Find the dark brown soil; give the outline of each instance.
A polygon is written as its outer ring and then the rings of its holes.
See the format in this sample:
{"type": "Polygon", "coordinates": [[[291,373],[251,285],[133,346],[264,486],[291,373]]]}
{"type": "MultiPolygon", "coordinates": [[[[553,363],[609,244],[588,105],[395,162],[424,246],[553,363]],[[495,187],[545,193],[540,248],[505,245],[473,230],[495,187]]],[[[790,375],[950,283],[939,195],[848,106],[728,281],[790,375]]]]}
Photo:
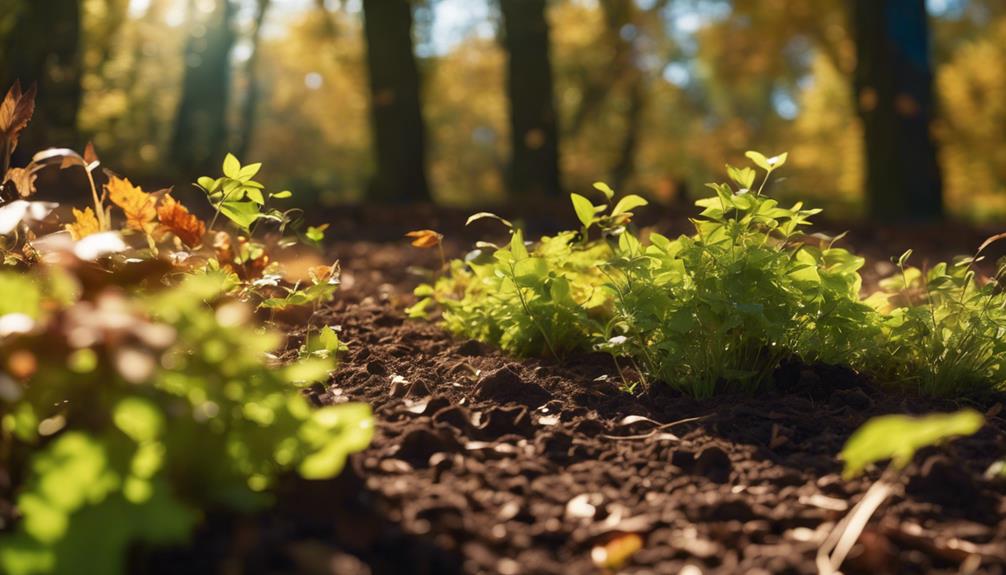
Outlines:
{"type": "MultiPolygon", "coordinates": [[[[219,519],[202,531],[192,549],[159,555],[155,572],[201,572],[382,574],[387,573],[603,573],[592,561],[591,550],[629,532],[641,535],[644,546],[625,563],[621,573],[816,573],[815,556],[823,537],[879,476],[878,470],[853,481],[842,481],[837,454],[852,431],[874,414],[949,411],[961,404],[885,393],[848,369],[790,364],[775,374],[782,390],[758,397],[728,396],[697,402],[658,385],[635,396],[620,391],[618,373],[609,357],[588,354],[560,363],[548,360],[516,361],[481,343],[453,339],[433,324],[404,320],[401,310],[416,279],[407,267],[433,263],[433,254],[377,244],[349,243],[337,246],[344,265],[346,286],[335,302],[314,320],[339,326],[351,349],[328,389],[313,391],[317,402],[368,401],[379,420],[374,442],[336,481],[320,483],[289,482],[270,515],[242,520],[219,519]]],[[[988,426],[975,436],[924,452],[898,477],[895,492],[878,509],[843,568],[846,573],[1006,573],[1006,484],[983,478],[984,471],[1006,452],[1006,423],[1000,411],[1003,395],[966,402],[988,413],[988,426]]],[[[292,344],[303,334],[294,330],[292,344]]]]}

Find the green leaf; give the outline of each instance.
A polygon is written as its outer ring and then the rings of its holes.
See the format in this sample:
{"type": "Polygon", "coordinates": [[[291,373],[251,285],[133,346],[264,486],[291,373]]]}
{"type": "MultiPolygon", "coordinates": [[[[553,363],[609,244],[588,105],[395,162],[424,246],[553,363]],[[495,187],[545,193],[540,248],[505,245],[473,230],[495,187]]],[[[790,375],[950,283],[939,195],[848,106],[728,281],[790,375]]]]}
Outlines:
{"type": "Polygon", "coordinates": [[[333,357],[338,353],[349,348],[339,338],[338,333],[332,326],[325,326],[316,335],[308,337],[303,350],[304,354],[314,355],[320,357],[333,357]]]}
{"type": "Polygon", "coordinates": [[[509,246],[511,254],[512,254],[515,260],[519,261],[528,258],[529,256],[526,246],[524,244],[524,240],[522,230],[518,229],[513,232],[509,246]]]}
{"type": "Polygon", "coordinates": [[[254,202],[248,201],[225,201],[220,204],[220,212],[243,230],[248,231],[250,227],[259,217],[259,212],[258,207],[254,202]]]}
{"type": "Polygon", "coordinates": [[[292,197],[292,192],[288,190],[284,190],[276,193],[270,194],[270,197],[276,199],[286,199],[292,197]]]}
{"type": "Polygon", "coordinates": [[[954,413],[914,417],[902,415],[892,415],[873,418],[857,430],[846,443],[840,455],[845,464],[843,475],[848,478],[858,475],[870,464],[890,458],[894,466],[900,470],[909,463],[918,449],[939,443],[955,437],[972,435],[984,425],[984,417],[978,412],[968,408],[954,413]]]}
{"type": "Polygon", "coordinates": [[[622,198],[615,206],[611,213],[612,216],[617,216],[624,213],[629,213],[635,208],[648,205],[648,201],[637,195],[631,194],[622,198]]]}
{"type": "Polygon", "coordinates": [[[595,220],[595,211],[594,206],[588,199],[581,195],[574,193],[570,194],[570,195],[574,209],[579,220],[585,228],[589,228],[595,220]]]}
{"type": "Polygon", "coordinates": [[[743,189],[749,189],[753,186],[756,176],[755,170],[749,167],[740,168],[736,168],[730,165],[726,165],[729,177],[743,189]]]}
{"type": "Polygon", "coordinates": [[[768,172],[770,172],[784,165],[788,157],[788,153],[783,153],[779,155],[769,158],[758,152],[754,151],[748,151],[745,155],[755,163],[759,167],[768,172]]]}
{"type": "Polygon", "coordinates": [[[745,156],[751,160],[759,167],[766,171],[771,171],[772,168],[768,161],[767,157],[760,153],[755,151],[749,151],[745,153],[745,156]]]}
{"type": "Polygon", "coordinates": [[[242,188],[244,193],[245,197],[259,205],[264,205],[265,201],[261,190],[255,188],[247,187],[242,188]]]}
{"type": "Polygon", "coordinates": [[[237,178],[238,179],[245,181],[250,179],[257,175],[260,170],[262,166],[262,163],[254,163],[252,164],[246,165],[240,168],[237,178]]]}
{"type": "Polygon", "coordinates": [[[206,176],[197,178],[197,185],[204,189],[207,192],[213,192],[217,186],[219,180],[206,176]]]}
{"type": "Polygon", "coordinates": [[[609,202],[611,201],[614,196],[615,192],[609,185],[603,182],[600,181],[593,183],[593,188],[603,193],[609,202]]]}
{"type": "Polygon", "coordinates": [[[325,235],[325,231],[329,226],[328,224],[324,224],[320,226],[309,226],[305,233],[305,237],[314,242],[319,243],[323,240],[325,235]]]}
{"type": "Polygon", "coordinates": [[[224,160],[222,168],[225,176],[232,179],[238,179],[241,171],[241,165],[237,158],[232,154],[228,153],[224,160]]]}

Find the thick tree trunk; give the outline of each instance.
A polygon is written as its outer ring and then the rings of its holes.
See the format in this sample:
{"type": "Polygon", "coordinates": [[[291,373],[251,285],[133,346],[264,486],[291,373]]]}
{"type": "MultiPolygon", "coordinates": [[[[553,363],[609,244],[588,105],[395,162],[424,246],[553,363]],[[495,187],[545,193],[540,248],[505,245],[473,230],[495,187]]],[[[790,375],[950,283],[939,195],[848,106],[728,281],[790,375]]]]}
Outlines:
{"type": "Polygon", "coordinates": [[[373,200],[385,202],[409,202],[424,201],[430,198],[425,162],[426,142],[425,126],[422,115],[419,73],[413,49],[412,30],[412,3],[407,0],[364,0],[363,5],[371,95],[371,110],[374,152],[376,163],[369,194],[373,200]]]}
{"type": "Polygon", "coordinates": [[[855,97],[865,134],[867,202],[871,218],[882,221],[899,220],[935,220],[943,216],[942,184],[931,127],[935,105],[932,89],[933,74],[929,48],[927,13],[924,0],[855,0],[853,17],[857,48],[857,66],[855,76],[855,97]]]}
{"type": "Polygon", "coordinates": [[[236,149],[240,158],[246,158],[254,137],[257,115],[257,110],[260,98],[261,89],[258,68],[262,27],[271,2],[271,0],[258,0],[256,14],[250,37],[252,51],[246,64],[245,71],[247,86],[241,114],[241,120],[240,133],[236,149]]]}
{"type": "Polygon", "coordinates": [[[0,41],[0,91],[5,93],[16,79],[26,89],[34,83],[38,87],[37,105],[33,120],[22,137],[14,160],[16,164],[23,164],[37,151],[45,147],[77,147],[81,144],[77,127],[77,118],[82,96],[81,9],[79,0],[31,0],[5,4],[15,11],[3,16],[10,18],[8,31],[0,41]]]}
{"type": "Polygon", "coordinates": [[[559,166],[558,134],[549,41],[549,28],[546,16],[546,0],[501,0],[504,42],[509,57],[507,81],[510,109],[512,153],[508,185],[511,195],[515,197],[535,197],[558,196],[561,190],[559,166]]]}
{"type": "MultiPolygon", "coordinates": [[[[233,21],[238,7],[230,0],[217,0],[215,9],[209,17],[204,35],[193,34],[188,40],[185,51],[186,69],[171,144],[171,157],[177,168],[184,174],[191,176],[211,171],[222,159],[227,143],[227,113],[230,93],[231,73],[230,55],[236,38],[233,21]]],[[[190,16],[195,13],[190,2],[190,16]]]]}

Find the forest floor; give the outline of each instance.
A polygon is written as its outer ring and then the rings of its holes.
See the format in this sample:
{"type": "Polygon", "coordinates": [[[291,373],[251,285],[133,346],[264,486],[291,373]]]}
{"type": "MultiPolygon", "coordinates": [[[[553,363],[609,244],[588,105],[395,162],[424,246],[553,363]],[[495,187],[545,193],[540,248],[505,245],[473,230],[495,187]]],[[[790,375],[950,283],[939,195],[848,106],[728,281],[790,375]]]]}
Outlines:
{"type": "MultiPolygon", "coordinates": [[[[618,573],[817,573],[815,557],[824,537],[878,478],[878,471],[850,481],[841,480],[837,455],[850,433],[873,415],[951,410],[966,404],[987,414],[988,426],[974,436],[923,451],[897,479],[893,494],[880,506],[842,569],[847,573],[1006,573],[1006,486],[982,475],[1006,450],[1005,394],[953,402],[888,393],[847,369],[818,365],[786,365],[776,373],[778,392],[696,401],[657,384],[634,396],[621,391],[619,372],[609,356],[588,354],[564,360],[515,360],[482,343],[455,339],[431,322],[407,320],[402,311],[419,279],[415,269],[436,267],[435,251],[419,251],[398,243],[349,240],[332,245],[343,266],[343,286],[335,301],[312,318],[313,325],[339,325],[350,348],[327,390],[316,390],[311,397],[320,404],[363,400],[374,407],[378,428],[371,448],[353,457],[342,477],[326,483],[291,481],[284,486],[273,512],[249,519],[214,514],[189,549],[158,553],[146,572],[391,574],[488,573],[602,573],[592,559],[592,550],[628,533],[639,534],[643,544],[618,573]]],[[[942,257],[959,245],[965,253],[981,234],[895,230],[888,235],[942,257]]],[[[359,217],[351,237],[380,235],[390,227],[359,217]]],[[[875,230],[859,241],[893,250],[897,245],[875,230]]],[[[885,272],[880,257],[863,273],[869,283],[885,272]]],[[[304,326],[291,329],[290,349],[302,342],[304,326]]],[[[448,243],[449,253],[461,254],[460,246],[448,243]]]]}
{"type": "MultiPolygon", "coordinates": [[[[332,252],[343,264],[343,284],[334,301],[312,317],[291,322],[288,349],[300,346],[308,325],[338,325],[349,349],[328,387],[309,391],[318,405],[361,400],[373,406],[377,424],[372,446],[351,458],[340,478],[325,482],[283,481],[273,510],[248,517],[208,509],[206,522],[186,548],[136,551],[131,574],[450,574],[454,573],[565,574],[605,573],[592,558],[592,550],[637,534],[643,544],[618,573],[752,573],[812,574],[821,541],[879,477],[878,471],[844,482],[837,455],[850,434],[869,418],[880,414],[945,412],[966,405],[986,413],[988,425],[976,435],[920,452],[874,515],[842,569],[846,573],[1006,573],[1006,483],[985,478],[984,471],[1006,452],[1006,393],[950,402],[885,392],[861,375],[834,366],[787,364],[775,374],[778,390],[755,396],[727,395],[699,402],[657,383],[632,395],[621,390],[620,373],[608,355],[585,354],[559,362],[548,359],[516,360],[485,344],[453,338],[432,322],[405,319],[403,311],[423,273],[440,265],[436,250],[415,250],[400,237],[407,228],[433,227],[448,233],[447,256],[459,256],[479,230],[463,230],[461,213],[414,210],[408,221],[375,209],[334,215],[332,252]]],[[[872,258],[863,273],[867,285],[893,270],[887,258],[910,246],[934,260],[973,250],[986,234],[965,228],[855,230],[846,242],[872,258]]],[[[534,235],[544,231],[552,216],[546,211],[527,225],[534,235]]],[[[688,223],[681,218],[661,227],[680,234],[688,223]]]]}

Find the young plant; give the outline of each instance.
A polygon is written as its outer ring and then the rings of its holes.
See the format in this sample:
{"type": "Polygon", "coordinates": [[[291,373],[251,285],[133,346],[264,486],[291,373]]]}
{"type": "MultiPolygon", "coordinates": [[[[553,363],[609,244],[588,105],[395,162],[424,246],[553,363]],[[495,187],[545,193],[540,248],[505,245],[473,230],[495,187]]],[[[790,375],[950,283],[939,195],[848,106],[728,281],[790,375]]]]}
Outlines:
{"type": "Polygon", "coordinates": [[[267,219],[282,223],[287,221],[287,214],[278,210],[267,208],[267,200],[292,198],[290,190],[267,194],[264,185],[253,179],[263,166],[260,162],[244,165],[232,154],[227,154],[222,166],[223,175],[215,179],[207,176],[201,177],[197,180],[197,184],[206,194],[208,199],[216,211],[208,229],[213,230],[218,218],[222,214],[246,233],[251,233],[258,220],[267,219]]]}
{"type": "Polygon", "coordinates": [[[834,575],[841,573],[840,569],[873,514],[896,487],[896,474],[910,463],[919,449],[976,433],[984,424],[984,417],[974,410],[966,409],[953,413],[916,417],[893,415],[875,417],[856,430],[846,443],[840,455],[845,464],[844,477],[849,479],[862,473],[872,464],[886,460],[891,460],[880,479],[874,482],[849,513],[836,524],[819,548],[816,560],[819,574],[834,575]]]}
{"type": "Polygon", "coordinates": [[[1001,264],[992,280],[979,282],[973,265],[982,259],[982,252],[1002,236],[995,236],[982,244],[974,257],[959,258],[951,264],[939,263],[926,272],[907,265],[912,250],[904,253],[896,262],[900,273],[879,283],[882,290],[868,299],[882,314],[883,345],[875,347],[867,367],[891,381],[926,394],[952,396],[984,389],[1003,389],[1006,385],[1006,297],[999,283],[1006,270],[1001,264]]]}
{"type": "Polygon", "coordinates": [[[754,192],[758,173],[752,168],[727,167],[736,189],[728,184],[709,185],[716,195],[696,202],[703,210],[694,221],[695,234],[672,239],[652,232],[645,243],[627,228],[634,211],[647,201],[631,194],[612,204],[615,192],[601,182],[594,186],[606,200],[597,206],[580,194],[570,197],[582,229],[544,238],[528,249],[518,229],[504,249],[484,243],[463,262],[452,263],[450,276],[416,291],[422,299],[411,310],[416,315],[424,313],[434,301],[442,307],[444,323],[454,332],[500,344],[504,349],[521,354],[596,348],[629,360],[642,375],[669,383],[699,397],[727,388],[754,390],[765,386],[782,360],[796,354],[807,361],[856,362],[876,332],[872,309],[858,300],[862,259],[834,245],[835,239],[808,237],[803,231],[817,210],[805,210],[800,203],[788,209],[762,194],[771,173],[785,163],[785,154],[771,158],[753,152],[749,155],[765,174],[754,192]]]}
{"type": "Polygon", "coordinates": [[[144,295],[130,295],[113,275],[109,288],[80,290],[77,278],[58,269],[40,269],[28,275],[0,275],[0,291],[22,289],[26,299],[16,308],[5,309],[1,321],[12,326],[10,313],[20,314],[19,329],[0,343],[0,362],[23,367],[3,376],[5,388],[0,403],[3,444],[8,447],[0,466],[23,470],[17,505],[24,517],[13,533],[0,537],[0,571],[11,575],[78,572],[82,563],[98,573],[125,573],[127,551],[137,544],[158,545],[183,543],[206,509],[220,507],[250,512],[270,502],[269,489],[280,475],[294,469],[307,478],[327,478],[339,473],[347,454],[367,446],[373,427],[368,407],[356,403],[315,409],[294,388],[327,378],[340,345],[324,330],[305,358],[284,366],[266,365],[265,358],[282,340],[278,334],[258,329],[247,306],[226,297],[228,281],[222,274],[193,275],[177,286],[144,295]]]}

